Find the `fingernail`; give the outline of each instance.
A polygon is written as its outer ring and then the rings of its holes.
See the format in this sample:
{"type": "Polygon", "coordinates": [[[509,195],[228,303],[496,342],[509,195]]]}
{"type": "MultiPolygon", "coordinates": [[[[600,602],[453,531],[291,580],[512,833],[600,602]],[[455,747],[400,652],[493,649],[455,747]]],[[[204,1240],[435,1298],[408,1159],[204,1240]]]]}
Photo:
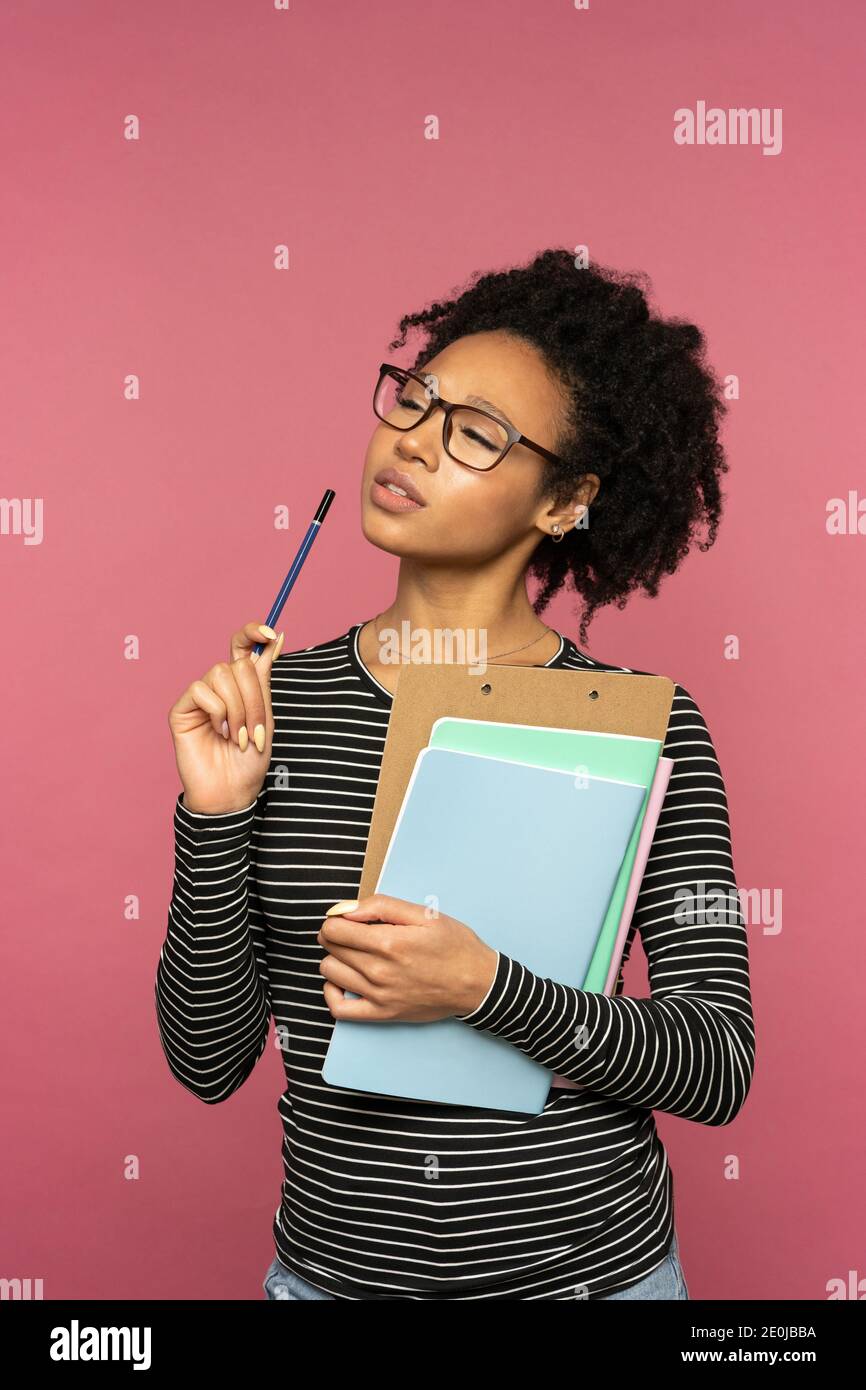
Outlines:
{"type": "Polygon", "coordinates": [[[278,657],[281,651],[285,636],[285,632],[282,632],[277,641],[274,648],[274,661],[278,657]]]}
{"type": "Polygon", "coordinates": [[[253,737],[255,745],[259,752],[263,752],[265,747],[266,735],[265,726],[260,723],[255,726],[253,737]]]}
{"type": "Polygon", "coordinates": [[[229,728],[227,720],[223,720],[221,728],[221,731],[224,738],[229,738],[230,734],[229,728]]]}
{"type": "Polygon", "coordinates": [[[359,904],[358,900],[342,900],[335,904],[326,912],[325,916],[337,915],[353,911],[358,908],[359,904]]]}
{"type": "Polygon", "coordinates": [[[265,635],[268,639],[272,639],[276,638],[277,634],[274,630],[266,625],[262,624],[259,627],[259,631],[265,635]]]}
{"type": "Polygon", "coordinates": [[[245,751],[249,742],[249,735],[245,724],[239,728],[238,741],[240,751],[245,751]]]}

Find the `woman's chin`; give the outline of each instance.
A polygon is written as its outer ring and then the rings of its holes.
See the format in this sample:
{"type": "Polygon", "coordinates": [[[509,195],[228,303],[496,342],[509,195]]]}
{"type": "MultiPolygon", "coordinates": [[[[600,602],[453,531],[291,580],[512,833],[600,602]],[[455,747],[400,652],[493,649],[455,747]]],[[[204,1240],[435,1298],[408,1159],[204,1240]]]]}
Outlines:
{"type": "Polygon", "coordinates": [[[362,533],[368,542],[387,553],[399,556],[410,553],[405,536],[401,537],[398,525],[394,524],[394,520],[383,514],[371,515],[372,509],[365,505],[362,510],[361,525],[362,533]]]}

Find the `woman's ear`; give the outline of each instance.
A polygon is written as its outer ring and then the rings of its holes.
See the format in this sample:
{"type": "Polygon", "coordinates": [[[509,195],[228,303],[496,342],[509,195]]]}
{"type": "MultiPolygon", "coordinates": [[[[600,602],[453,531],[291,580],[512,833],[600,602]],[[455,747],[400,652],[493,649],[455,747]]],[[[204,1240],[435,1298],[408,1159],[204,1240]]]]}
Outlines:
{"type": "Polygon", "coordinates": [[[569,501],[554,505],[545,510],[540,511],[536,519],[537,526],[547,535],[563,534],[578,526],[586,527],[588,523],[587,513],[601,486],[600,480],[594,473],[583,476],[577,489],[569,501]]]}
{"type": "Polygon", "coordinates": [[[557,525],[564,533],[578,526],[586,526],[589,506],[598,491],[600,484],[598,479],[593,476],[593,481],[583,480],[580,489],[569,504],[560,508],[552,509],[544,515],[544,530],[553,530],[557,525]]]}

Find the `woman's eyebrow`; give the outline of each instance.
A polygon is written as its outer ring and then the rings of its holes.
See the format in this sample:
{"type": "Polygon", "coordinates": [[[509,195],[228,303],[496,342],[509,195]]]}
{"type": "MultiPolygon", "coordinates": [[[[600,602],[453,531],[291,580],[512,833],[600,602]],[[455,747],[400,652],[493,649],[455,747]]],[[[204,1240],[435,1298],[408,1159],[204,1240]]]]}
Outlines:
{"type": "Polygon", "coordinates": [[[468,395],[465,399],[465,403],[477,406],[488,411],[496,416],[506,424],[514,428],[512,423],[502,410],[492,403],[479,396],[473,395],[468,395]]]}

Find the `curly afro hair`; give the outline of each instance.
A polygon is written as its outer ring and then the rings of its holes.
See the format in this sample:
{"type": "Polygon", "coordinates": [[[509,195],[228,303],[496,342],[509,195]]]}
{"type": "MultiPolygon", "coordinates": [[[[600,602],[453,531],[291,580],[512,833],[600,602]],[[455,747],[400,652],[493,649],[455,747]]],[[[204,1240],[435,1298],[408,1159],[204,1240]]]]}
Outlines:
{"type": "Polygon", "coordinates": [[[527,572],[541,583],[532,608],[539,615],[568,580],[583,602],[579,639],[582,645],[595,611],[609,603],[621,608],[636,588],[656,597],[662,576],[674,572],[694,541],[704,551],[714,543],[721,514],[720,475],[729,468],[717,435],[726,406],[720,384],[705,360],[705,338],[694,323],[652,314],[648,300],[649,278],[641,272],[623,272],[599,265],[580,269],[567,249],[547,249],[523,266],[488,273],[476,272],[454,297],[403,317],[391,348],[403,347],[408,329],[422,329],[426,340],[410,369],[415,369],[460,337],[482,331],[505,330],[535,346],[562,382],[570,402],[563,434],[553,448],[565,465],[545,462],[538,498],[552,497],[556,507],[569,503],[583,475],[596,473],[602,485],[587,514],[559,543],[545,535],[531,557],[527,572]],[[697,534],[706,525],[706,540],[697,534]]]}

